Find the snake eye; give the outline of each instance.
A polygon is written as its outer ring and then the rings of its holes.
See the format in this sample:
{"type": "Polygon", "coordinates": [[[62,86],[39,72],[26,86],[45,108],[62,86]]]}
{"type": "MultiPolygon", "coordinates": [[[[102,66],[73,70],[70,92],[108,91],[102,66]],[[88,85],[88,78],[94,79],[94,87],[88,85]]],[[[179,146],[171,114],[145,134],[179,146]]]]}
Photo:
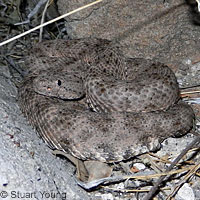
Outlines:
{"type": "Polygon", "coordinates": [[[58,80],[57,84],[59,85],[57,86],[61,86],[61,80],[58,80]]]}

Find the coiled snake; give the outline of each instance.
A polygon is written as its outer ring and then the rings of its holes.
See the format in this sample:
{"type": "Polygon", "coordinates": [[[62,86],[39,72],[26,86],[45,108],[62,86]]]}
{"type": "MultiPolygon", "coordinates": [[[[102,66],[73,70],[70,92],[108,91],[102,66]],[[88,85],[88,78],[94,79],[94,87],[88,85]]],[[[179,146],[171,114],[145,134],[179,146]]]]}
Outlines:
{"type": "Polygon", "coordinates": [[[86,38],[85,39],[46,41],[38,44],[34,46],[26,60],[26,64],[29,68],[29,74],[24,80],[19,89],[19,104],[21,109],[28,120],[31,124],[52,149],[56,149],[63,150],[82,160],[96,160],[107,162],[120,161],[145,152],[156,149],[159,145],[159,142],[168,137],[173,136],[180,136],[188,132],[193,126],[194,113],[190,106],[180,100],[178,84],[175,76],[171,69],[163,64],[140,58],[128,58],[124,56],[120,49],[120,45],[114,45],[108,40],[93,38],[86,38]]]}

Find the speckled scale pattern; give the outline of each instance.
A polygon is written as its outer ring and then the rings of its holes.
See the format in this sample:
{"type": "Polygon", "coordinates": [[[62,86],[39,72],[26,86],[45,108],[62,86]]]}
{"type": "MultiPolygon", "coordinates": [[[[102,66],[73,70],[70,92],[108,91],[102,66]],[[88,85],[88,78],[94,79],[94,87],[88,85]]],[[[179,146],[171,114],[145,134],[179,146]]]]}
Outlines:
{"type": "Polygon", "coordinates": [[[29,73],[20,86],[18,94],[20,108],[30,123],[51,148],[65,151],[80,159],[87,160],[99,160],[105,162],[109,162],[120,161],[148,151],[157,149],[161,141],[166,138],[172,136],[180,136],[188,132],[193,127],[194,114],[192,108],[188,105],[180,100],[179,95],[179,90],[176,78],[174,74],[170,68],[163,64],[140,58],[126,58],[120,50],[120,46],[112,44],[109,40],[93,38],[84,38],[86,39],[47,41],[43,42],[36,45],[32,48],[26,60],[29,73]]]}

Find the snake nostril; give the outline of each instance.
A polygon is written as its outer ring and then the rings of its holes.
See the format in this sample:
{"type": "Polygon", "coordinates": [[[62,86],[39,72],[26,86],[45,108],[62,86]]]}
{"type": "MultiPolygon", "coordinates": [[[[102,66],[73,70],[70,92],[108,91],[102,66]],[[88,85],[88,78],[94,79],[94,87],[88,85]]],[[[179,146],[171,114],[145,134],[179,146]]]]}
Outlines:
{"type": "Polygon", "coordinates": [[[57,86],[61,86],[61,80],[58,80],[57,84],[59,85],[57,86]]]}

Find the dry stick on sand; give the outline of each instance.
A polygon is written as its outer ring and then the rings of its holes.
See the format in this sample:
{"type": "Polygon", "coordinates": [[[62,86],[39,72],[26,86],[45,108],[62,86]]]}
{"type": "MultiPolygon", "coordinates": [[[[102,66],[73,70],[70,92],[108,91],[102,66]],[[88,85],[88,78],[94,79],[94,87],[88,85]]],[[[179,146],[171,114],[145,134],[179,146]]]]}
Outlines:
{"type": "Polygon", "coordinates": [[[193,91],[181,92],[181,96],[184,96],[189,94],[193,94],[200,93],[200,90],[196,90],[198,91],[193,91]]]}
{"type": "Polygon", "coordinates": [[[0,46],[2,46],[13,41],[22,37],[32,32],[41,28],[42,27],[46,26],[50,24],[66,17],[70,15],[80,11],[87,8],[99,3],[103,1],[104,0],[98,0],[96,1],[95,1],[91,3],[81,7],[70,12],[60,16],[56,18],[38,26],[25,32],[14,37],[0,43],[0,46]]]}
{"type": "Polygon", "coordinates": [[[180,95],[183,97],[187,95],[188,93],[189,95],[192,94],[200,93],[200,90],[198,89],[195,90],[194,88],[199,88],[200,86],[200,84],[196,84],[196,85],[189,86],[180,88],[180,95]],[[191,90],[188,90],[189,89],[191,90]]]}
{"type": "MultiPolygon", "coordinates": [[[[115,183],[120,181],[120,182],[125,180],[126,181],[130,179],[141,180],[146,180],[156,178],[163,176],[173,175],[184,172],[189,171],[194,167],[192,166],[188,167],[185,167],[181,169],[171,171],[167,172],[163,172],[154,174],[144,175],[119,176],[115,176],[103,178],[91,181],[86,183],[79,180],[77,180],[78,185],[79,185],[83,188],[87,190],[93,189],[100,185],[105,183],[108,184],[115,183]]],[[[112,190],[119,191],[119,192],[122,191],[121,189],[117,188],[111,188],[112,190]]],[[[125,189],[124,188],[124,192],[126,192],[129,190],[125,189]]],[[[140,187],[138,192],[142,192],[140,187]]],[[[111,189],[110,188],[109,186],[105,188],[107,188],[107,189],[111,189]]],[[[102,186],[100,187],[104,187],[104,188],[106,187],[102,186]]],[[[134,192],[134,190],[131,191],[134,192]]],[[[149,192],[149,189],[148,190],[149,192]]]]}
{"type": "Polygon", "coordinates": [[[180,181],[173,191],[167,198],[166,200],[168,200],[172,199],[173,195],[174,197],[175,195],[182,185],[189,179],[193,176],[195,175],[196,171],[200,168],[200,164],[198,164],[194,166],[193,167],[186,175],[182,181],[180,181]]]}
{"type": "MultiPolygon", "coordinates": [[[[50,4],[50,0],[48,0],[46,3],[45,7],[42,14],[41,23],[42,25],[44,22],[44,20],[47,9],[50,4]]],[[[43,28],[43,27],[40,28],[39,41],[40,43],[42,40],[43,28]]],[[[51,0],[51,2],[52,2],[52,1],[51,0]]]]}
{"type": "MultiPolygon", "coordinates": [[[[200,141],[200,136],[198,136],[185,148],[179,155],[172,163],[167,169],[166,172],[170,171],[182,158],[195,144],[197,145],[200,141]]],[[[157,191],[160,185],[165,178],[167,176],[161,176],[151,189],[148,193],[144,198],[143,200],[148,200],[152,199],[153,196],[157,191]]]]}

